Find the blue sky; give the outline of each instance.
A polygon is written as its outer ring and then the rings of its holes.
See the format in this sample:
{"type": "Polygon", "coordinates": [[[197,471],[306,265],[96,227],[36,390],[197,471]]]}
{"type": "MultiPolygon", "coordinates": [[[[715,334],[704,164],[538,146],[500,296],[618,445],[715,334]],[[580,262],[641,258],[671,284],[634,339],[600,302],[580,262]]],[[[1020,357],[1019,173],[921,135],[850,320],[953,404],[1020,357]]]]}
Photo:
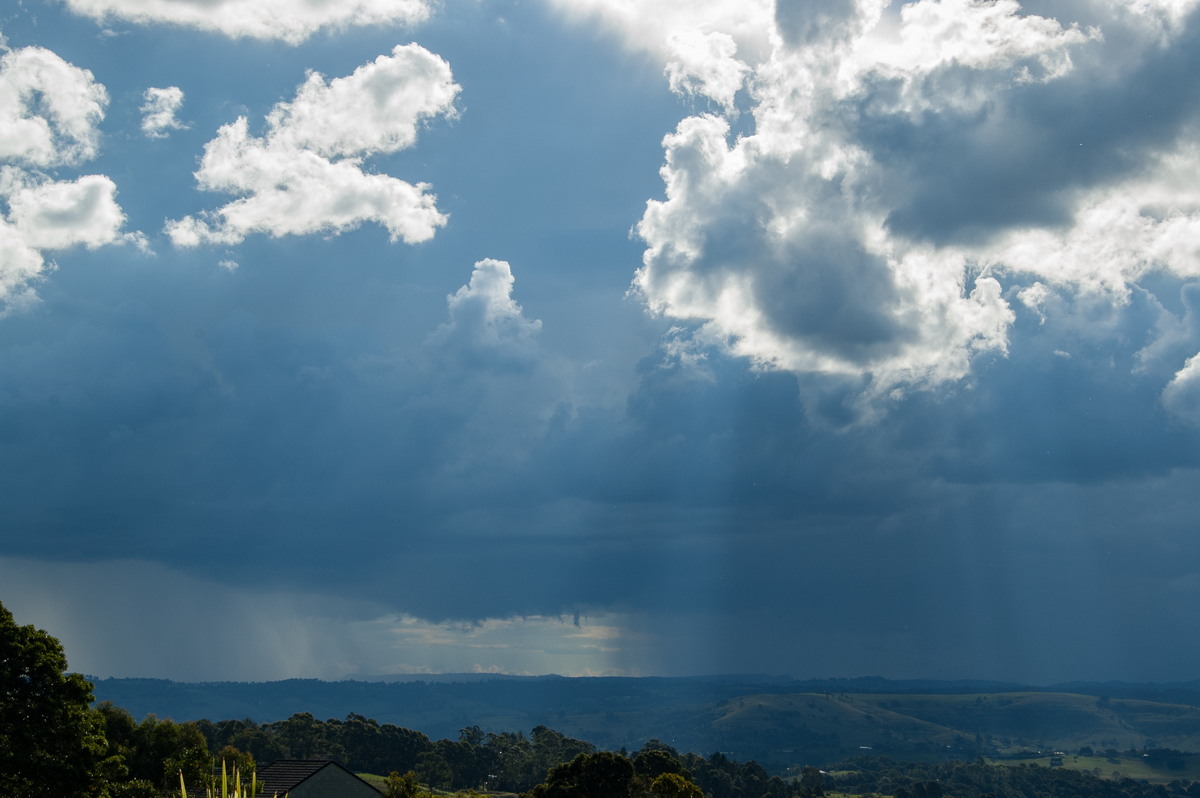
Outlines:
{"type": "Polygon", "coordinates": [[[1194,0],[988,2],[561,0],[19,0],[0,15],[0,601],[63,639],[72,667],[91,674],[200,680],[335,679],[452,671],[654,675],[725,673],[1025,680],[1194,679],[1200,617],[1200,88],[1200,13],[1194,0]]]}

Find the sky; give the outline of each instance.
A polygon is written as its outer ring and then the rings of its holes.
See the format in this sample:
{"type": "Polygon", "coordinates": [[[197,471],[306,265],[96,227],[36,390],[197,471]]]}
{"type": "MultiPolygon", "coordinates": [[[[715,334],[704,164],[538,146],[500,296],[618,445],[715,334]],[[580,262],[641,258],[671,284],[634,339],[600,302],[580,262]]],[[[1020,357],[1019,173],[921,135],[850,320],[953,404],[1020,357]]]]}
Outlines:
{"type": "Polygon", "coordinates": [[[153,677],[189,681],[380,678],[439,672],[638,676],[755,673],[821,677],[1179,681],[1200,676],[1200,0],[334,0],[10,0],[0,15],[0,600],[15,616],[60,638],[72,669],[98,677],[153,677]]]}

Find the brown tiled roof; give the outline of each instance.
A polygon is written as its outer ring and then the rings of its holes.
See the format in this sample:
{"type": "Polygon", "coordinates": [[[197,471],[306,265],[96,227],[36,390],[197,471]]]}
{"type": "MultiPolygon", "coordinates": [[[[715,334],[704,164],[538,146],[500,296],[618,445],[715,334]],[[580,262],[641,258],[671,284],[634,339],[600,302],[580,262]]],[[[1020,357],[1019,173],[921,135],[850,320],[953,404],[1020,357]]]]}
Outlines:
{"type": "Polygon", "coordinates": [[[284,759],[275,761],[257,771],[260,796],[276,796],[280,798],[316,773],[327,767],[333,767],[344,771],[354,778],[359,778],[339,764],[331,760],[284,759]]]}

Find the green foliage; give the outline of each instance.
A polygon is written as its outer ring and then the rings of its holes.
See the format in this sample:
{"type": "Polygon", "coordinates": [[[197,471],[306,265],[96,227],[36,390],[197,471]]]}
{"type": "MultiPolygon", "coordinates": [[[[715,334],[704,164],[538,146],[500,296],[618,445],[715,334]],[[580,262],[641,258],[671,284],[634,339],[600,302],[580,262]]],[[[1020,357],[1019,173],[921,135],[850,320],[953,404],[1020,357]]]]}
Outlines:
{"type": "Polygon", "coordinates": [[[102,794],[107,749],[102,718],[91,708],[93,686],[80,675],[66,672],[67,661],[58,639],[30,625],[18,626],[11,612],[0,603],[0,795],[27,798],[82,798],[102,794]]]}
{"type": "Polygon", "coordinates": [[[213,764],[205,739],[194,724],[178,724],[149,716],[138,724],[127,711],[106,702],[92,709],[92,685],[79,674],[66,673],[67,661],[58,640],[32,626],[18,626],[10,612],[0,604],[0,796],[30,798],[149,798],[172,791],[181,771],[190,784],[208,784],[213,764]]]}
{"type": "MultiPolygon", "coordinates": [[[[674,750],[653,740],[631,760],[622,754],[604,751],[577,754],[570,762],[561,764],[551,769],[545,780],[527,793],[527,798],[704,798],[704,793],[678,759],[674,750]]],[[[754,793],[742,793],[747,798],[754,793]]]]}
{"type": "MultiPolygon", "coordinates": [[[[179,794],[181,774],[184,782],[204,794],[211,789],[218,795],[237,793],[239,774],[247,774],[252,782],[256,765],[253,756],[230,745],[222,747],[216,758],[210,755],[208,744],[198,724],[161,720],[150,714],[138,724],[126,710],[106,702],[97,706],[97,712],[104,720],[109,749],[109,761],[119,763],[119,771],[109,779],[107,798],[146,798],[179,794]],[[224,781],[221,770],[214,771],[214,765],[219,762],[224,771],[224,781]]],[[[254,784],[247,784],[242,791],[248,796],[254,784]]]]}
{"type": "Polygon", "coordinates": [[[285,758],[312,758],[336,760],[354,772],[388,773],[392,770],[403,772],[414,769],[421,754],[433,749],[433,743],[422,733],[388,724],[381,724],[360,715],[351,714],[343,721],[333,720],[319,721],[310,713],[301,713],[279,722],[259,724],[252,720],[199,721],[195,724],[206,740],[210,750],[219,750],[225,746],[231,746],[252,756],[255,761],[263,763],[285,758]]]}
{"type": "Polygon", "coordinates": [[[632,764],[626,757],[616,753],[603,751],[594,753],[581,753],[569,762],[551,769],[544,782],[534,787],[529,794],[532,798],[632,798],[636,773],[632,764]]]}
{"type": "Polygon", "coordinates": [[[800,789],[801,794],[807,798],[818,798],[825,795],[825,777],[821,770],[813,766],[809,765],[804,767],[797,782],[800,789]]]}
{"type": "Polygon", "coordinates": [[[145,780],[133,780],[110,784],[107,788],[107,798],[161,798],[161,791],[152,783],[145,780]]]}
{"type": "Polygon", "coordinates": [[[703,798],[703,793],[698,786],[677,773],[663,773],[654,778],[650,785],[649,792],[653,798],[703,798]]]}
{"type": "Polygon", "coordinates": [[[384,785],[384,798],[422,798],[427,794],[422,789],[415,772],[411,771],[401,774],[396,771],[391,771],[388,776],[384,785]]]}
{"type": "MultiPolygon", "coordinates": [[[[211,774],[202,787],[207,798],[259,798],[259,788],[256,776],[253,771],[249,772],[245,780],[241,771],[236,766],[232,767],[222,759],[219,777],[215,774],[211,774]]],[[[188,798],[187,778],[181,769],[178,774],[178,791],[180,798],[188,798]]]]}
{"type": "Polygon", "coordinates": [[[454,778],[454,772],[441,754],[435,751],[428,751],[418,756],[416,768],[416,773],[422,782],[433,787],[445,789],[450,787],[454,778]]]}
{"type": "Polygon", "coordinates": [[[220,791],[212,790],[212,794],[218,798],[258,798],[258,787],[256,775],[253,770],[243,772],[236,766],[231,766],[227,761],[221,760],[220,791]]]}
{"type": "Polygon", "coordinates": [[[242,751],[231,745],[224,745],[215,756],[216,760],[226,764],[230,771],[236,771],[242,774],[253,774],[256,770],[256,763],[254,758],[250,753],[242,751]]]}
{"type": "Polygon", "coordinates": [[[647,782],[651,782],[661,775],[670,774],[680,774],[684,771],[681,763],[675,755],[665,750],[657,749],[644,749],[633,757],[632,763],[638,776],[647,782]]]}
{"type": "Polygon", "coordinates": [[[226,720],[215,724],[206,720],[197,721],[195,725],[205,738],[210,750],[220,750],[225,747],[231,747],[248,755],[256,762],[268,762],[289,757],[290,753],[284,744],[267,728],[249,719],[245,720],[226,720]]]}
{"type": "Polygon", "coordinates": [[[275,734],[279,741],[289,752],[291,757],[302,759],[311,759],[326,758],[344,762],[348,761],[345,748],[341,740],[341,724],[337,722],[321,723],[309,712],[295,714],[286,720],[273,725],[275,734]]]}
{"type": "Polygon", "coordinates": [[[211,779],[213,763],[206,741],[196,724],[160,720],[151,714],[137,724],[125,709],[103,703],[96,708],[104,720],[110,757],[123,763],[125,777],[114,781],[133,780],[150,782],[161,791],[172,790],[177,782],[179,771],[183,771],[189,784],[206,784],[211,779]]]}
{"type": "Polygon", "coordinates": [[[309,713],[301,713],[279,722],[259,724],[251,720],[213,722],[205,720],[194,724],[206,740],[209,750],[220,750],[229,744],[252,755],[260,763],[282,758],[325,758],[337,760],[353,771],[371,773],[414,772],[420,782],[435,788],[458,790],[482,789],[515,792],[527,790],[542,781],[552,767],[571,760],[576,754],[596,752],[594,746],[540,725],[527,736],[519,732],[486,733],[477,727],[463,728],[457,740],[430,741],[424,734],[352,714],[342,720],[319,721],[309,713]]]}

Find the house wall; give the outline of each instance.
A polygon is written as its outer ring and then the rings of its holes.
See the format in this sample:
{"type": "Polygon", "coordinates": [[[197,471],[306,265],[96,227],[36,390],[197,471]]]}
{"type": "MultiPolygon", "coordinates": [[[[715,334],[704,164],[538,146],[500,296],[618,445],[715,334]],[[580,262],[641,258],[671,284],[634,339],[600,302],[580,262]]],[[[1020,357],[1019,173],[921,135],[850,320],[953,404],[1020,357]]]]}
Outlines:
{"type": "Polygon", "coordinates": [[[314,774],[290,792],[288,798],[380,798],[381,794],[369,785],[335,766],[328,766],[314,774]]]}

